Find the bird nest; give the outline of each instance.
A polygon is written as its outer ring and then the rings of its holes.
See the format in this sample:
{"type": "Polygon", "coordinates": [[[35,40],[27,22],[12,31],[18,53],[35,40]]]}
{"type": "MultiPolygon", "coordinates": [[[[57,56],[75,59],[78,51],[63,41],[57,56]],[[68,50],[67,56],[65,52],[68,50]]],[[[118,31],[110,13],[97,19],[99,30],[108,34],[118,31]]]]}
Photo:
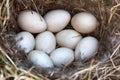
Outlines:
{"type": "MultiPolygon", "coordinates": [[[[120,1],[118,0],[3,0],[1,1],[0,2],[0,54],[0,80],[52,80],[50,79],[58,80],[62,80],[60,79],[67,80],[120,80],[120,1]],[[15,47],[14,37],[18,32],[22,31],[18,26],[17,21],[17,17],[19,13],[23,10],[27,10],[25,9],[34,10],[38,12],[43,16],[47,12],[51,10],[58,9],[64,9],[68,11],[69,11],[72,16],[79,12],[86,11],[87,11],[95,15],[98,20],[100,25],[97,28],[93,33],[86,35],[91,35],[96,37],[99,40],[100,44],[98,52],[96,56],[88,61],[84,63],[75,62],[75,60],[70,66],[66,67],[63,67],[61,71],[59,72],[55,72],[55,71],[49,74],[41,72],[41,69],[34,67],[32,63],[28,60],[25,53],[21,50],[15,47]]],[[[68,26],[71,27],[70,23],[68,26]]]]}

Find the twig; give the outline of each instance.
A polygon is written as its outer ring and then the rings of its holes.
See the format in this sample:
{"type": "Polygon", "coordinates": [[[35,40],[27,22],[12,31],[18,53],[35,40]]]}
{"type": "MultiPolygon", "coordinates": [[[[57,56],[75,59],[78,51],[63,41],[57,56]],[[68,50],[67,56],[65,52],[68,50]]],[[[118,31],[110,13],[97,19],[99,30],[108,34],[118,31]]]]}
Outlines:
{"type": "Polygon", "coordinates": [[[21,74],[26,74],[35,78],[36,79],[38,80],[41,79],[30,72],[23,69],[18,69],[23,73],[21,74]]]}
{"type": "Polygon", "coordinates": [[[116,67],[112,59],[112,58],[116,53],[120,47],[120,45],[118,45],[118,46],[114,51],[110,57],[110,61],[111,61],[114,68],[116,68],[116,67]]]}
{"type": "Polygon", "coordinates": [[[118,4],[114,6],[110,9],[111,15],[110,13],[110,18],[108,20],[108,25],[111,21],[111,20],[117,9],[120,5],[120,4],[118,4]]]}
{"type": "Polygon", "coordinates": [[[83,70],[77,72],[73,74],[70,78],[70,80],[76,80],[79,75],[84,73],[88,71],[90,71],[97,67],[99,63],[97,64],[92,66],[83,70]]]}
{"type": "Polygon", "coordinates": [[[120,49],[120,43],[118,46],[114,51],[110,57],[111,58],[114,56],[118,49],[120,49]]]}
{"type": "Polygon", "coordinates": [[[0,19],[2,20],[6,19],[4,20],[9,20],[10,18],[10,9],[9,0],[3,0],[2,5],[0,7],[0,11],[3,12],[1,11],[3,7],[3,5],[5,2],[6,1],[5,7],[6,7],[4,10],[6,9],[7,13],[6,11],[7,15],[8,16],[3,17],[1,16],[2,14],[1,12],[0,15],[0,19]]]}
{"type": "Polygon", "coordinates": [[[17,67],[13,61],[7,54],[0,45],[0,52],[11,62],[13,66],[17,69],[17,67]]]}
{"type": "Polygon", "coordinates": [[[117,68],[102,78],[104,79],[112,74],[118,70],[120,70],[120,67],[117,68]]]}

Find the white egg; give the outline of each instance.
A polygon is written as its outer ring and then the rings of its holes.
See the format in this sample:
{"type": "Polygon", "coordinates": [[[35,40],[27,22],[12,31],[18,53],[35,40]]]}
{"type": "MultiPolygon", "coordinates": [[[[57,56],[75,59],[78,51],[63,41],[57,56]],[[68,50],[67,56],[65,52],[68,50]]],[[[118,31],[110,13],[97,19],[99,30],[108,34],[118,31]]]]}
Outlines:
{"type": "Polygon", "coordinates": [[[52,32],[57,32],[61,30],[66,27],[69,22],[71,18],[71,17],[70,13],[64,10],[63,10],[57,9],[59,10],[53,10],[47,13],[44,17],[48,27],[48,30],[52,32]]]}
{"type": "Polygon", "coordinates": [[[56,65],[58,67],[69,66],[67,65],[71,64],[74,59],[74,54],[73,50],[68,48],[62,47],[60,48],[58,48],[55,50],[50,54],[50,58],[52,59],[54,65],[56,65]]]}
{"type": "Polygon", "coordinates": [[[82,38],[81,34],[74,30],[70,29],[67,29],[63,30],[57,33],[56,35],[56,39],[59,46],[66,47],[73,49],[75,48],[77,44],[82,38]]]}
{"type": "Polygon", "coordinates": [[[19,33],[15,36],[16,44],[17,47],[22,49],[23,50],[27,53],[34,49],[35,45],[35,41],[34,37],[31,33],[27,32],[23,31],[25,32],[21,32],[19,33]]]}
{"type": "Polygon", "coordinates": [[[76,60],[80,60],[85,61],[89,59],[95,55],[96,55],[98,48],[99,43],[97,39],[93,37],[89,36],[87,37],[86,37],[81,40],[80,41],[77,46],[75,50],[75,58],[76,60]]]}
{"type": "Polygon", "coordinates": [[[39,66],[42,68],[50,68],[54,67],[52,60],[50,58],[45,52],[37,50],[35,50],[31,51],[28,55],[28,58],[34,65],[39,66]]]}
{"type": "Polygon", "coordinates": [[[85,12],[80,12],[82,13],[79,13],[73,16],[71,22],[73,28],[77,31],[84,34],[90,33],[94,31],[98,25],[98,22],[95,16],[89,13],[85,12]]]}
{"type": "Polygon", "coordinates": [[[27,10],[23,11],[19,14],[18,19],[18,23],[19,25],[22,29],[32,33],[37,33],[45,31],[47,29],[47,25],[45,21],[41,15],[34,11],[30,10],[27,10]]]}
{"type": "Polygon", "coordinates": [[[36,49],[39,50],[43,51],[49,54],[51,52],[56,48],[56,39],[53,33],[49,31],[44,31],[46,32],[43,32],[37,35],[36,38],[36,49]]]}

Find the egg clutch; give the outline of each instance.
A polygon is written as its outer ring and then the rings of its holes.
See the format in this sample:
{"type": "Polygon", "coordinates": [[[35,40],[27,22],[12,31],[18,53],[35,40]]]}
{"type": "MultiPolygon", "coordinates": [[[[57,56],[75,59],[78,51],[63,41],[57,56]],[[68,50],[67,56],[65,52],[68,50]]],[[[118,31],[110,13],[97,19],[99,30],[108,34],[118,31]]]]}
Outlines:
{"type": "Polygon", "coordinates": [[[90,59],[94,56],[96,55],[99,45],[99,43],[97,39],[95,37],[91,36],[87,36],[83,37],[82,34],[88,34],[94,31],[98,27],[99,23],[94,15],[88,12],[82,12],[78,13],[71,17],[70,13],[68,11],[60,9],[56,9],[58,10],[54,10],[47,12],[43,18],[39,13],[31,10],[25,10],[21,12],[18,16],[18,24],[19,26],[23,31],[19,33],[15,36],[16,46],[21,49],[25,52],[29,60],[36,66],[38,66],[44,69],[49,68],[60,67],[68,66],[74,61],[86,61],[90,59]],[[67,27],[70,22],[73,28],[70,29],[64,28],[67,27]],[[34,33],[38,34],[36,35],[38,36],[33,36],[34,33]]]}

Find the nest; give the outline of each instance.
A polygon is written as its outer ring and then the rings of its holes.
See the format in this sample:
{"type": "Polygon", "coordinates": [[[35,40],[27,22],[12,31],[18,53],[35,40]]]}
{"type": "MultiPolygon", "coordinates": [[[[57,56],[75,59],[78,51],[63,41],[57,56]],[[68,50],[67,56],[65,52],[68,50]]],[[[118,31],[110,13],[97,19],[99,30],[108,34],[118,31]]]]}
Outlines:
{"type": "MultiPolygon", "coordinates": [[[[120,1],[118,0],[4,0],[0,1],[0,54],[0,80],[52,80],[50,79],[58,80],[62,80],[60,79],[67,80],[120,80],[120,29],[120,1]],[[34,10],[38,12],[43,16],[47,12],[51,10],[58,9],[64,9],[68,11],[69,11],[72,16],[78,12],[87,11],[95,15],[98,20],[100,24],[100,25],[96,30],[96,31],[87,35],[91,35],[95,37],[99,40],[100,44],[98,52],[96,56],[88,61],[82,64],[78,62],[73,62],[70,66],[66,67],[63,68],[61,72],[54,72],[50,74],[41,73],[41,70],[37,68],[33,67],[33,64],[27,60],[27,58],[24,52],[24,51],[17,49],[14,45],[14,37],[18,32],[22,31],[18,26],[17,21],[17,17],[21,10],[27,10],[25,9],[34,10]]],[[[71,26],[70,24],[67,26],[71,26]]]]}

